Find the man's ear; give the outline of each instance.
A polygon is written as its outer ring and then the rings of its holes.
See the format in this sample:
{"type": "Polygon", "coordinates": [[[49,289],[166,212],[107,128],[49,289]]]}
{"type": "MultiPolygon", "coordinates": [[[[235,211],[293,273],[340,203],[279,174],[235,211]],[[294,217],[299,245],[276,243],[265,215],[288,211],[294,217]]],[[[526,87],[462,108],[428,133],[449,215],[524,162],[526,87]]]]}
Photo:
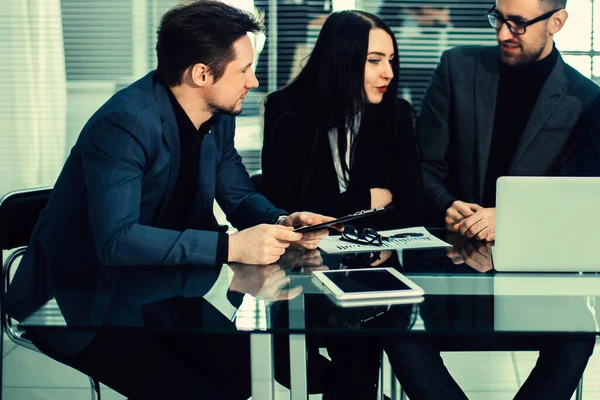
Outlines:
{"type": "Polygon", "coordinates": [[[194,84],[199,87],[202,87],[208,84],[212,81],[212,74],[210,74],[208,67],[202,63],[197,63],[191,67],[190,77],[194,84]]]}
{"type": "Polygon", "coordinates": [[[565,23],[568,17],[568,14],[566,10],[562,9],[554,14],[550,19],[548,28],[551,35],[553,35],[561,30],[565,23]]]}

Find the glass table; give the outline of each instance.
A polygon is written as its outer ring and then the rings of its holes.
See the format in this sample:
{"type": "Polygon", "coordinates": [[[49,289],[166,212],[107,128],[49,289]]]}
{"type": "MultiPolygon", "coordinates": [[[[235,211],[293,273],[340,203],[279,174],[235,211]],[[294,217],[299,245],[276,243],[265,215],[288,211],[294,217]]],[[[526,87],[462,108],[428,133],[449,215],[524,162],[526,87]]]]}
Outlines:
{"type": "Polygon", "coordinates": [[[494,346],[494,341],[506,337],[544,337],[563,335],[587,335],[600,333],[596,312],[596,302],[600,295],[600,275],[591,273],[499,273],[492,269],[490,245],[452,238],[453,248],[394,252],[333,255],[290,248],[277,264],[263,266],[236,264],[226,265],[219,271],[196,267],[106,268],[73,277],[53,277],[51,287],[32,290],[35,301],[24,301],[18,312],[18,328],[52,333],[55,337],[67,337],[74,332],[123,331],[155,332],[162,334],[189,334],[250,335],[252,392],[255,400],[274,398],[274,336],[283,335],[289,339],[291,399],[307,399],[307,337],[314,335],[340,336],[361,335],[404,338],[475,338],[494,346]],[[367,266],[389,266],[397,269],[425,290],[423,301],[408,304],[355,307],[340,307],[331,301],[326,290],[314,282],[310,272],[315,270],[364,267],[367,266]],[[200,298],[206,299],[206,307],[226,317],[217,321],[204,312],[196,318],[163,315],[165,307],[153,318],[139,312],[140,308],[148,310],[176,298],[179,303],[200,298]]]}

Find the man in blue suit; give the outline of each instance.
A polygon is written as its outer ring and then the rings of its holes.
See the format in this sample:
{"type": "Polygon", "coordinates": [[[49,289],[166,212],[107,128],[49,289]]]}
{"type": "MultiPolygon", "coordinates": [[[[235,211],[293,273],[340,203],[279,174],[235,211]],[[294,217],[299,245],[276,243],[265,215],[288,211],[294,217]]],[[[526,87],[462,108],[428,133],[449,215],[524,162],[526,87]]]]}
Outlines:
{"type": "MultiPolygon", "coordinates": [[[[25,286],[35,281],[33,297],[42,302],[55,295],[67,322],[78,321],[92,308],[102,318],[102,304],[56,295],[74,290],[78,295],[87,290],[84,284],[101,268],[191,265],[215,269],[215,277],[223,262],[265,264],[274,263],[291,243],[308,248],[316,248],[321,237],[327,236],[327,229],[305,234],[293,232],[293,227],[329,221],[328,217],[302,212],[289,215],[256,192],[234,146],[235,115],[241,113],[243,100],[249,90],[259,86],[252,68],[254,52],[247,33],[262,30],[261,23],[248,14],[219,2],[206,0],[175,8],[164,15],[158,33],[157,50],[158,68],[112,97],[93,115],[83,129],[56,183],[47,207],[40,216],[24,258],[6,298],[7,311],[17,319],[22,318],[16,306],[22,298],[25,286]],[[212,211],[215,198],[238,232],[230,235],[220,230],[212,211]]],[[[197,398],[248,398],[250,385],[247,338],[237,337],[220,338],[199,337],[182,344],[175,339],[149,335],[98,333],[57,334],[32,332],[34,343],[45,353],[98,379],[130,398],[197,398]],[[233,357],[214,355],[214,351],[228,351],[233,357]]]]}

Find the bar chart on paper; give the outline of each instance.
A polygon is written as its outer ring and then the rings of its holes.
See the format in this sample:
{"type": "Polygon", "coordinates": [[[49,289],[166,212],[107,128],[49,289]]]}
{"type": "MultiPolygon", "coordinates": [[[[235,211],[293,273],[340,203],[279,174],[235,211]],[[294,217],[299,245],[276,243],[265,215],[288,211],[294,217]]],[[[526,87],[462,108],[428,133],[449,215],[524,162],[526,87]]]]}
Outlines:
{"type": "Polygon", "coordinates": [[[423,227],[408,228],[384,231],[378,232],[381,236],[388,239],[383,240],[381,245],[371,245],[354,243],[344,240],[339,236],[330,236],[321,240],[319,248],[329,254],[337,254],[351,252],[364,252],[388,250],[400,250],[418,248],[452,247],[449,244],[439,239],[433,235],[423,227]]]}

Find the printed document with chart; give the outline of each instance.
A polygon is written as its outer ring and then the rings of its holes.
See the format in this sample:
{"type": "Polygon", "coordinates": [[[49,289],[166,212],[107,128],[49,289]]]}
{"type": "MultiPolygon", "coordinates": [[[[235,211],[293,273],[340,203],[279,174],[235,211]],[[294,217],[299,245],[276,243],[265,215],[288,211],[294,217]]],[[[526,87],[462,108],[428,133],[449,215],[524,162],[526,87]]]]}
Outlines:
{"type": "Polygon", "coordinates": [[[340,236],[329,236],[321,240],[319,248],[329,254],[336,254],[352,252],[369,252],[387,250],[399,250],[421,248],[452,247],[449,244],[439,239],[433,235],[423,227],[408,228],[384,231],[378,233],[385,238],[382,242],[382,246],[374,245],[358,244],[343,240],[340,236]]]}

